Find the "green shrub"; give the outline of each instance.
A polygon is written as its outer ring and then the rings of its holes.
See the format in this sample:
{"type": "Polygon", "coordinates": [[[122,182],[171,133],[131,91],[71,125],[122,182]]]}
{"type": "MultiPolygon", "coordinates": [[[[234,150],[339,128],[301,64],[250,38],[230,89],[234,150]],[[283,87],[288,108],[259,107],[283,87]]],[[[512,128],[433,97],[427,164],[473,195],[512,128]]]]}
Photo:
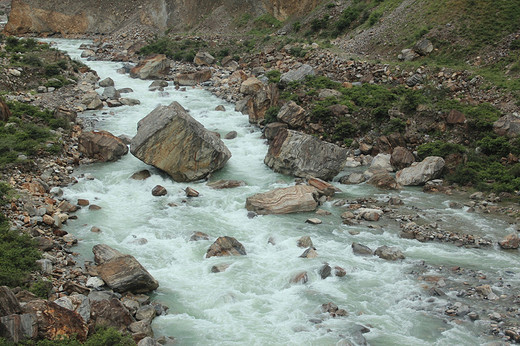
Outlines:
{"type": "Polygon", "coordinates": [[[30,292],[43,299],[48,299],[53,287],[51,282],[47,280],[39,280],[31,284],[31,285],[29,289],[30,292]]]}
{"type": "Polygon", "coordinates": [[[429,156],[439,156],[444,158],[451,154],[458,153],[465,153],[466,150],[464,146],[458,144],[440,141],[434,141],[436,142],[427,143],[420,145],[417,149],[417,155],[421,160],[429,156]]]}
{"type": "Polygon", "coordinates": [[[280,108],[281,107],[271,106],[266,112],[264,117],[265,121],[266,124],[274,122],[278,121],[277,120],[277,116],[279,112],[280,108]]]}
{"type": "Polygon", "coordinates": [[[43,66],[43,63],[41,59],[33,54],[28,54],[24,56],[23,56],[21,60],[21,62],[27,65],[35,67],[39,67],[43,66]]]}
{"type": "Polygon", "coordinates": [[[292,26],[294,32],[299,32],[301,28],[301,22],[297,21],[293,23],[292,26]]]}
{"type": "Polygon", "coordinates": [[[392,118],[389,123],[389,125],[388,129],[389,133],[397,132],[401,133],[402,132],[406,129],[406,123],[404,120],[397,118],[392,118]]]}
{"type": "Polygon", "coordinates": [[[91,336],[84,344],[84,346],[127,346],[136,345],[132,338],[128,335],[123,335],[115,329],[111,327],[106,328],[100,328],[96,330],[96,333],[91,336]]]}
{"type": "Polygon", "coordinates": [[[9,230],[9,226],[7,221],[4,216],[0,214],[0,285],[4,285],[12,287],[20,286],[28,279],[30,272],[36,269],[36,262],[41,256],[32,240],[29,236],[21,234],[17,231],[9,230]]]}
{"type": "Polygon", "coordinates": [[[512,148],[507,138],[503,137],[493,137],[489,135],[477,142],[477,144],[481,149],[482,153],[492,156],[500,158],[501,157],[505,157],[511,152],[512,148]]]}
{"type": "Polygon", "coordinates": [[[277,70],[271,70],[266,73],[266,77],[267,77],[270,83],[275,83],[275,84],[279,83],[281,75],[281,72],[277,70]]]}
{"type": "Polygon", "coordinates": [[[520,48],[520,39],[515,39],[515,40],[511,42],[510,47],[511,50],[519,50],[520,48]]]}

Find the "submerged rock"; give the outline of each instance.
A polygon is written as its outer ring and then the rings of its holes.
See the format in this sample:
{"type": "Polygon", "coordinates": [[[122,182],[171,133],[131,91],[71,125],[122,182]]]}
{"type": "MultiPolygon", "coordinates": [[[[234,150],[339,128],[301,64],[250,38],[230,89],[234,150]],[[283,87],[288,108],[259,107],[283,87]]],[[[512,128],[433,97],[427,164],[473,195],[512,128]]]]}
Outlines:
{"type": "Polygon", "coordinates": [[[166,172],[175,180],[181,182],[198,180],[223,167],[232,155],[223,142],[212,133],[204,128],[202,124],[193,119],[179,103],[174,102],[168,106],[159,106],[139,122],[136,136],[131,140],[131,153],[141,160],[166,172]]]}
{"type": "Polygon", "coordinates": [[[383,259],[393,261],[400,259],[404,259],[405,257],[403,253],[398,249],[395,247],[381,246],[375,250],[374,254],[383,259]]]}

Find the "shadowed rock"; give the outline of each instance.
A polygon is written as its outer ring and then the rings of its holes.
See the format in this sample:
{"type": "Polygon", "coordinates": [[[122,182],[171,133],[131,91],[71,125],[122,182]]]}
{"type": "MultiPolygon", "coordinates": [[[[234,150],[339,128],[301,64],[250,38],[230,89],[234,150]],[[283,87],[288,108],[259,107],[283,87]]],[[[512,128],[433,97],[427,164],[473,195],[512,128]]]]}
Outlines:
{"type": "Polygon", "coordinates": [[[104,162],[107,161],[113,161],[117,160],[122,156],[128,154],[128,148],[121,139],[106,131],[94,131],[90,132],[83,132],[79,138],[79,151],[88,157],[104,162]]]}

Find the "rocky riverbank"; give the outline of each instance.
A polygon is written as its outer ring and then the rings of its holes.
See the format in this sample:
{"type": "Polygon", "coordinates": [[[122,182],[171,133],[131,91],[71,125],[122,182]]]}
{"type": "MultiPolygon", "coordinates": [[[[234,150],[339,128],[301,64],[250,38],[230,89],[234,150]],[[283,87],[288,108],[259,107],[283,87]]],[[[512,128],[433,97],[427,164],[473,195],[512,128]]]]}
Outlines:
{"type": "MultiPolygon", "coordinates": [[[[115,320],[114,325],[117,329],[131,332],[137,341],[151,334],[150,323],[154,316],[165,312],[166,308],[158,304],[150,304],[148,297],[127,293],[117,293],[118,289],[97,291],[102,282],[92,279],[100,276],[99,268],[87,264],[84,269],[74,255],[74,245],[78,239],[60,229],[63,223],[74,217],[74,211],[81,207],[95,210],[96,206],[86,201],[64,201],[59,188],[75,182],[69,175],[78,164],[91,162],[95,154],[80,150],[81,122],[73,124],[71,134],[63,134],[62,139],[66,148],[65,155],[35,161],[4,173],[10,176],[10,184],[22,195],[4,210],[17,229],[35,236],[39,246],[46,253],[41,263],[41,274],[50,278],[53,285],[50,300],[58,301],[68,309],[78,311],[85,323],[95,324],[115,320]],[[85,313],[85,296],[90,300],[90,314],[85,313]]],[[[205,87],[220,97],[250,109],[256,108],[241,101],[248,95],[257,95],[254,83],[243,83],[256,75],[261,82],[266,71],[254,62],[230,63],[229,67],[209,66],[169,62],[159,59],[148,65],[144,64],[132,72],[143,77],[171,81],[184,80],[185,87],[205,87]],[[207,70],[211,71],[210,78],[205,76],[207,70]]],[[[484,247],[499,243],[497,239],[489,240],[465,233],[459,233],[445,230],[442,225],[422,224],[418,222],[420,211],[409,212],[414,208],[408,206],[400,207],[397,199],[382,203],[370,199],[335,201],[336,207],[346,209],[342,216],[345,223],[362,223],[374,228],[386,221],[402,223],[402,237],[426,241],[451,242],[458,246],[484,247]]],[[[111,88],[116,89],[108,81],[100,83],[93,72],[85,72],[77,85],[35,95],[28,93],[16,96],[19,100],[36,104],[64,108],[68,112],[112,107],[124,102],[111,88]],[[101,97],[93,94],[97,85],[104,85],[105,91],[101,97]]],[[[474,272],[462,269],[450,270],[441,267],[441,272],[448,277],[453,272],[465,279],[469,286],[460,297],[469,297],[482,300],[491,300],[499,307],[488,317],[498,323],[490,323],[489,327],[492,333],[513,342],[518,341],[517,311],[508,311],[508,306],[519,303],[513,298],[519,294],[512,290],[497,299],[486,285],[497,286],[500,282],[499,278],[474,280],[466,279],[476,277],[474,272]]],[[[383,82],[406,82],[403,74],[399,73],[397,77],[384,71],[386,66],[344,61],[338,63],[330,71],[341,70],[343,75],[334,75],[334,79],[359,80],[369,71],[383,82]]],[[[265,60],[278,66],[283,73],[297,70],[304,65],[308,65],[317,73],[324,73],[324,61],[335,61],[326,53],[301,61],[283,53],[273,52],[265,53],[265,60]]],[[[509,214],[518,221],[518,208],[501,207],[498,196],[474,195],[467,207],[477,212],[509,214]]],[[[444,312],[450,318],[461,318],[467,315],[472,320],[485,317],[489,307],[467,308],[454,297],[446,306],[444,312]]],[[[424,272],[435,269],[426,265],[424,269],[413,274],[433,287],[433,295],[441,296],[443,286],[447,281],[451,291],[463,292],[461,288],[446,277],[443,285],[440,279],[423,276],[424,272]]],[[[113,51],[110,43],[106,42],[97,46],[85,46],[96,54],[111,54],[113,59],[138,63],[141,59],[135,55],[126,57],[122,51],[113,51]]],[[[371,164],[373,158],[369,151],[364,152],[360,150],[348,152],[348,161],[353,165],[371,164]]],[[[17,299],[24,303],[35,299],[24,291],[16,289],[17,299]]],[[[454,76],[455,83],[468,83],[466,79],[454,76]]],[[[446,193],[450,192],[444,187],[438,187],[446,193]]],[[[19,311],[19,307],[15,305],[14,312],[19,311]]],[[[125,66],[128,71],[132,70],[131,66],[125,66]]],[[[441,75],[442,83],[447,81],[441,75]]],[[[96,260],[97,265],[104,261],[96,260]]],[[[85,327],[80,322],[80,329],[85,327]]],[[[125,257],[118,254],[116,258],[125,257]]]]}

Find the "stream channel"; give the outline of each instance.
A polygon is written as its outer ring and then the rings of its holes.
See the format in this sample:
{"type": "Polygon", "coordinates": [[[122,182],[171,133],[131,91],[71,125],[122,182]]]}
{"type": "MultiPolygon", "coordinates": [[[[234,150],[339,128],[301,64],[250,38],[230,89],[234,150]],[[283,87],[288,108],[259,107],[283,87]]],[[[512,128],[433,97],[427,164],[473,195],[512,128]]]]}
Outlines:
{"type": "MultiPolygon", "coordinates": [[[[141,100],[141,104],[80,114],[85,121],[95,122],[95,129],[109,131],[116,135],[135,135],[137,122],[157,106],[177,101],[208,129],[223,135],[232,130],[238,131],[238,138],[224,141],[233,155],[224,169],[213,174],[210,180],[225,179],[243,180],[247,185],[233,189],[211,190],[204,182],[178,183],[129,154],[116,162],[81,166],[75,173],[79,183],[65,188],[65,197],[72,202],[82,197],[103,208],[97,212],[84,208],[77,212],[78,219],[69,221],[65,230],[80,239],[76,250],[83,260],[92,260],[92,245],[103,243],[136,257],[161,284],[152,298],[170,307],[169,314],[155,318],[152,326],[156,337],[162,335],[174,336],[180,345],[343,345],[346,339],[355,344],[363,344],[365,339],[370,345],[477,345],[496,340],[486,335],[490,322],[486,315],[473,322],[468,318],[448,319],[444,311],[449,300],[456,297],[456,291],[445,290],[446,296],[432,298],[413,272],[424,263],[432,267],[458,266],[475,270],[491,279],[501,277],[509,284],[518,287],[520,262],[517,252],[502,251],[496,246],[485,249],[464,248],[448,243],[426,243],[400,238],[398,224],[383,217],[379,222],[350,226],[342,224],[340,216],[346,209],[334,206],[332,201],[320,206],[332,214],[320,217],[324,224],[312,225],[304,223],[313,213],[261,216],[249,219],[245,207],[246,198],[254,194],[294,184],[294,178],[275,173],[262,163],[268,148],[259,129],[249,124],[247,116],[234,111],[234,105],[222,101],[203,89],[191,88],[184,92],[175,90],[172,83],[162,92],[147,91],[151,82],[131,78],[116,72],[122,63],[81,60],[78,40],[57,40],[59,49],[90,66],[101,78],[112,77],[117,88],[131,87],[134,92],[124,96],[141,100]],[[247,252],[246,256],[205,258],[205,252],[218,236],[233,236],[243,244],[247,252]],[[350,248],[353,241],[375,248],[383,245],[399,247],[406,256],[405,260],[392,262],[373,257],[355,256],[350,248]],[[316,259],[299,258],[304,249],[297,247],[297,239],[306,235],[311,237],[319,255],[316,259]],[[325,263],[346,269],[347,276],[321,279],[318,270],[325,263]],[[329,301],[348,311],[349,316],[333,318],[321,311],[321,305],[329,301]],[[153,176],[143,181],[129,179],[132,174],[143,169],[149,169],[153,176]],[[291,277],[306,270],[309,279],[306,284],[290,284],[291,277]],[[166,188],[168,195],[154,198],[150,191],[158,183],[166,188]],[[209,241],[188,241],[196,230],[210,235],[209,241]],[[200,192],[200,197],[188,199],[183,191],[188,185],[200,192]],[[212,265],[231,264],[225,272],[211,273],[212,265]],[[371,330],[361,336],[359,329],[361,325],[371,330]],[[213,111],[221,103],[226,108],[225,112],[213,111]],[[91,226],[100,227],[102,233],[91,233],[91,226]],[[271,236],[276,245],[267,243],[271,236]]],[[[487,237],[495,242],[513,231],[507,222],[447,206],[457,198],[441,194],[426,194],[416,187],[390,193],[364,184],[350,186],[333,183],[342,191],[334,198],[351,200],[368,197],[383,201],[395,195],[404,201],[403,212],[418,213],[425,222],[440,222],[447,228],[487,237]]],[[[496,295],[508,294],[507,289],[491,285],[496,295]]]]}

